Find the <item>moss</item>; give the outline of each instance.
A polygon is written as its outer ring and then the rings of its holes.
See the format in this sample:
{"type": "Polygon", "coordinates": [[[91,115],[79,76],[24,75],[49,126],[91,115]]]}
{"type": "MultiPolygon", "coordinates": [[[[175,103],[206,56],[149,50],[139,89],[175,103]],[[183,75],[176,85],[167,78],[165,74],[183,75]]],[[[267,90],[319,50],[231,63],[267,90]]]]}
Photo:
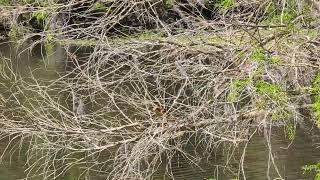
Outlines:
{"type": "Polygon", "coordinates": [[[164,35],[160,32],[146,31],[142,33],[140,33],[135,35],[134,38],[138,40],[155,40],[160,38],[164,35]]]}
{"type": "Polygon", "coordinates": [[[79,39],[75,40],[59,40],[58,43],[60,43],[61,45],[65,45],[69,46],[67,45],[83,46],[93,46],[97,44],[98,43],[97,40],[93,39],[79,39]]]}

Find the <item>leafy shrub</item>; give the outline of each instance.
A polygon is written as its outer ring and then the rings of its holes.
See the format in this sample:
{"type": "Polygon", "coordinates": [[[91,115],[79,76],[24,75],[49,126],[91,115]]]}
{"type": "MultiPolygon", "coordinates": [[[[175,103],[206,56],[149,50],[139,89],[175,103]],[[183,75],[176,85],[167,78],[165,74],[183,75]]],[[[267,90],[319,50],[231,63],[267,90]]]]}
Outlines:
{"type": "Polygon", "coordinates": [[[251,83],[252,85],[252,81],[249,79],[239,79],[235,80],[232,84],[231,82],[230,90],[228,96],[228,100],[231,102],[235,102],[239,100],[246,87],[248,87],[251,83]]]}
{"type": "Polygon", "coordinates": [[[314,98],[313,108],[315,115],[316,120],[315,120],[318,127],[319,129],[320,127],[320,73],[318,73],[315,78],[312,84],[312,93],[315,94],[315,100],[314,98]]]}
{"type": "Polygon", "coordinates": [[[315,178],[315,180],[320,180],[320,162],[316,163],[318,164],[308,165],[303,166],[303,174],[307,173],[314,172],[316,173],[315,178]]]}
{"type": "Polygon", "coordinates": [[[10,5],[11,0],[0,0],[0,5],[5,5],[3,6],[7,5],[10,5]]]}

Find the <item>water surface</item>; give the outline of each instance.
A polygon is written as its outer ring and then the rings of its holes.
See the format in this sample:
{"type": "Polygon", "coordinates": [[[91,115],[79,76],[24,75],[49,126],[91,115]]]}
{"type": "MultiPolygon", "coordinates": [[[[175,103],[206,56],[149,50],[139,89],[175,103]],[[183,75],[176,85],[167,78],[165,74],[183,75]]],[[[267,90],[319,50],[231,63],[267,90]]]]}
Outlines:
{"type": "MultiPolygon", "coordinates": [[[[316,143],[320,143],[320,133],[311,126],[297,131],[296,137],[293,142],[285,138],[283,131],[275,131],[271,137],[272,147],[272,152],[277,167],[283,179],[295,180],[296,179],[313,179],[313,174],[303,175],[301,169],[302,165],[314,163],[320,160],[320,149],[316,149],[316,143]]],[[[25,77],[32,76],[37,79],[41,79],[54,80],[59,77],[57,72],[63,72],[66,67],[66,54],[63,48],[57,45],[49,50],[40,45],[35,47],[31,50],[27,49],[28,45],[17,48],[13,43],[0,43],[0,55],[11,60],[10,62],[15,72],[25,77]]],[[[218,155],[212,154],[212,156],[198,161],[200,168],[189,163],[178,155],[173,158],[171,171],[175,178],[180,180],[201,180],[213,178],[222,179],[232,179],[236,175],[231,173],[228,169],[224,168],[223,155],[218,155]]],[[[246,178],[250,180],[266,180],[268,175],[271,179],[280,178],[275,171],[273,165],[271,165],[268,173],[268,167],[270,151],[262,134],[258,133],[250,142],[247,149],[244,163],[244,167],[246,178]]],[[[0,166],[0,180],[15,180],[26,176],[25,167],[26,159],[22,153],[16,152],[12,155],[5,153],[0,166]]],[[[172,179],[164,175],[165,170],[165,164],[163,164],[154,176],[154,179],[172,179]]],[[[61,178],[65,180],[77,179],[80,172],[75,171],[61,178]]],[[[0,151],[3,153],[10,139],[0,141],[0,151]]],[[[239,159],[242,149],[240,148],[234,152],[235,154],[235,159],[239,159]]],[[[229,162],[235,169],[238,166],[234,160],[229,162]]],[[[105,179],[105,177],[99,177],[91,175],[91,179],[105,179]]],[[[6,91],[5,89],[0,89],[2,93],[6,91]]],[[[189,150],[192,151],[193,147],[190,145],[189,150]]],[[[79,50],[78,54],[85,53],[79,50]]]]}

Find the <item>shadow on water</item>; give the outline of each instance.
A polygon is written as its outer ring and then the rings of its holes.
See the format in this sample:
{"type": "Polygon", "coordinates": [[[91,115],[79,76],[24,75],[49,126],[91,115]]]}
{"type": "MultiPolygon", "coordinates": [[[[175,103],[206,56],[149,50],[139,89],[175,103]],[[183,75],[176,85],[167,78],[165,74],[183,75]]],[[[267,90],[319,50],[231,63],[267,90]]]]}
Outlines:
{"type": "MultiPolygon", "coordinates": [[[[271,137],[271,143],[272,153],[277,167],[282,178],[290,180],[293,179],[309,180],[314,179],[314,174],[303,174],[302,170],[302,166],[320,161],[320,151],[316,147],[315,141],[320,142],[320,133],[318,137],[311,137],[306,131],[306,129],[298,129],[296,133],[296,138],[292,141],[286,139],[283,130],[275,130],[271,137]]],[[[205,158],[199,161],[200,167],[191,164],[185,159],[181,158],[177,155],[172,159],[173,164],[171,169],[175,179],[180,180],[190,179],[194,180],[215,179],[229,180],[237,178],[237,171],[239,167],[239,161],[243,152],[241,146],[234,151],[234,157],[230,160],[228,165],[232,167],[226,168],[226,157],[220,153],[210,155],[208,159],[205,158]]],[[[249,180],[265,180],[268,176],[272,179],[280,178],[276,172],[274,166],[269,158],[269,150],[263,133],[257,133],[251,140],[246,150],[246,154],[244,164],[245,177],[249,180]],[[268,164],[270,164],[270,169],[268,174],[268,164]]],[[[160,169],[159,173],[155,175],[155,179],[171,179],[168,177],[164,177],[163,175],[166,169],[160,169]]],[[[188,148],[192,151],[193,145],[188,148]]],[[[242,174],[239,179],[243,179],[242,174]]]]}
{"type": "MultiPolygon", "coordinates": [[[[25,50],[29,45],[23,46],[17,49],[13,44],[7,43],[0,43],[0,55],[11,60],[12,67],[16,73],[25,77],[32,76],[37,79],[56,80],[59,76],[57,72],[62,73],[66,68],[66,54],[65,50],[57,45],[54,47],[46,47],[46,50],[40,45],[30,50],[25,50]]],[[[302,165],[314,163],[320,160],[320,150],[315,148],[315,143],[319,141],[320,137],[313,137],[303,130],[297,130],[296,139],[292,142],[286,139],[282,131],[275,131],[272,137],[272,153],[274,156],[276,164],[283,179],[312,179],[312,175],[303,175],[301,169],[302,165]]],[[[236,174],[231,174],[231,169],[224,168],[224,157],[218,153],[217,155],[212,155],[202,160],[197,161],[200,165],[200,167],[190,164],[188,161],[177,154],[171,159],[172,165],[170,170],[176,179],[181,180],[191,179],[194,180],[201,180],[213,178],[224,179],[230,179],[234,178],[236,174]]],[[[266,145],[265,138],[261,135],[257,134],[251,141],[247,148],[244,166],[245,173],[247,179],[260,180],[267,179],[269,151],[266,145]]],[[[15,152],[12,157],[6,153],[0,166],[0,180],[12,180],[22,178],[27,175],[24,171],[26,160],[23,153],[15,152]]],[[[63,180],[70,180],[77,179],[81,173],[79,169],[73,168],[66,176],[61,178],[63,180]]],[[[166,171],[164,163],[153,177],[155,179],[172,179],[163,175],[166,171]]],[[[238,166],[236,160],[240,158],[241,154],[241,147],[234,152],[235,156],[235,160],[229,163],[237,170],[238,166]]],[[[7,140],[3,140],[0,144],[0,151],[3,152],[7,145],[7,140]]],[[[269,175],[272,179],[278,177],[271,165],[269,175]]],[[[79,49],[77,53],[80,57],[83,54],[87,55],[84,50],[79,49]]],[[[90,179],[96,180],[101,179],[105,179],[105,177],[100,177],[94,176],[90,179]]],[[[191,153],[195,147],[191,144],[188,147],[191,153]]],[[[0,88],[2,92],[7,91],[0,88]]]]}

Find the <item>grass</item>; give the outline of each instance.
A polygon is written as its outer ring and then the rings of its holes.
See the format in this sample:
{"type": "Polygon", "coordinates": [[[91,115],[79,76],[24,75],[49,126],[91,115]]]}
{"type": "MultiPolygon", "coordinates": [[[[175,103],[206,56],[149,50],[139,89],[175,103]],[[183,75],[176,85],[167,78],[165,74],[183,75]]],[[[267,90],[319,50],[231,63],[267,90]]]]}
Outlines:
{"type": "Polygon", "coordinates": [[[271,98],[272,99],[279,100],[283,100],[285,99],[285,95],[283,98],[283,92],[280,86],[276,84],[272,84],[264,81],[257,81],[255,84],[256,89],[257,93],[261,95],[265,95],[271,98]]]}
{"type": "Polygon", "coordinates": [[[252,80],[248,79],[236,79],[235,82],[234,80],[230,86],[230,90],[228,96],[228,100],[231,102],[235,102],[240,100],[244,93],[246,88],[251,85],[252,85],[252,80]]]}
{"type": "Polygon", "coordinates": [[[312,165],[306,165],[302,167],[304,175],[306,173],[314,172],[316,173],[315,176],[314,180],[320,180],[320,162],[317,163],[312,165]]]}
{"type": "Polygon", "coordinates": [[[220,0],[216,2],[216,6],[220,9],[222,10],[226,10],[234,7],[236,3],[235,0],[220,0]]]}
{"type": "Polygon", "coordinates": [[[315,116],[315,120],[318,127],[319,129],[320,127],[320,73],[318,73],[315,77],[315,78],[312,84],[311,91],[314,95],[314,99],[313,108],[315,116]]]}

